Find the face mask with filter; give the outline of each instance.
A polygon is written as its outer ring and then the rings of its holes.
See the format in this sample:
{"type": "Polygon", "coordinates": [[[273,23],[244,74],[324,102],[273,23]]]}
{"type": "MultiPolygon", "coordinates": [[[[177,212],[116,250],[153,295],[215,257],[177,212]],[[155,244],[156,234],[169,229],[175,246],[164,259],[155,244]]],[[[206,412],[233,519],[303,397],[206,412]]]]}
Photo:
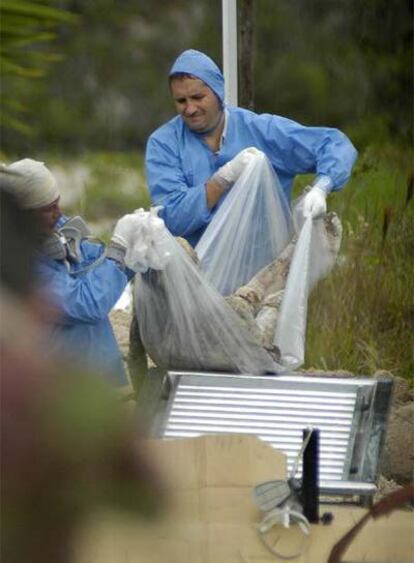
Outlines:
{"type": "MultiPolygon", "coordinates": [[[[82,259],[81,244],[83,240],[89,240],[93,238],[90,230],[83,219],[79,215],[69,219],[58,229],[53,233],[45,238],[42,242],[42,252],[47,256],[53,260],[62,260],[67,262],[67,264],[80,264],[82,259]]],[[[84,273],[95,267],[105,259],[105,254],[104,250],[97,259],[86,267],[72,272],[76,276],[84,273]]]]}

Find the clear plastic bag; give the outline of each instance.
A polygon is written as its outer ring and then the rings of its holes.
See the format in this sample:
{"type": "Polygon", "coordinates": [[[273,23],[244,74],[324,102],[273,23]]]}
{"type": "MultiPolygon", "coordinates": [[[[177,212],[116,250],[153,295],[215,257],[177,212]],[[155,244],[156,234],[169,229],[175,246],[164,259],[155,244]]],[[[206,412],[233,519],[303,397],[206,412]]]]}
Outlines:
{"type": "Polygon", "coordinates": [[[169,260],[158,270],[151,268],[139,276],[135,285],[135,308],[142,341],[149,355],[157,365],[166,369],[176,369],[260,374],[267,373],[281,373],[300,367],[304,362],[308,296],[315,283],[332,268],[339,247],[340,237],[328,240],[327,232],[328,220],[304,219],[302,211],[302,197],[295,203],[292,217],[276,177],[265,155],[261,154],[245,170],[216,214],[196,248],[201,264],[200,269],[169,232],[163,239],[163,251],[169,260]]]}
{"type": "Polygon", "coordinates": [[[336,215],[332,213],[329,217],[315,220],[303,217],[303,198],[299,198],[293,208],[293,216],[296,234],[298,238],[291,262],[275,333],[274,344],[279,348],[283,365],[290,369],[296,369],[304,363],[307,316],[307,307],[309,294],[319,280],[326,276],[334,265],[341,240],[342,229],[339,220],[336,215]],[[333,233],[329,237],[329,229],[333,233]]]}
{"type": "Polygon", "coordinates": [[[134,211],[135,225],[135,229],[131,236],[132,242],[129,247],[125,259],[126,265],[134,271],[144,273],[150,268],[157,270],[162,270],[168,262],[169,258],[167,239],[167,231],[163,220],[158,217],[159,208],[155,207],[147,211],[141,208],[134,211]]]}
{"type": "Polygon", "coordinates": [[[248,164],[208,226],[196,247],[196,251],[206,278],[224,295],[229,295],[252,278],[261,268],[275,260],[288,242],[293,232],[291,216],[288,202],[278,179],[266,156],[258,150],[258,155],[248,164]]]}
{"type": "Polygon", "coordinates": [[[226,302],[224,298],[208,281],[174,237],[168,234],[168,251],[171,257],[162,272],[151,269],[140,275],[135,286],[135,307],[141,338],[147,352],[153,361],[160,367],[171,369],[196,370],[259,374],[268,372],[275,373],[281,368],[255,339],[253,335],[244,327],[240,318],[226,302]]]}

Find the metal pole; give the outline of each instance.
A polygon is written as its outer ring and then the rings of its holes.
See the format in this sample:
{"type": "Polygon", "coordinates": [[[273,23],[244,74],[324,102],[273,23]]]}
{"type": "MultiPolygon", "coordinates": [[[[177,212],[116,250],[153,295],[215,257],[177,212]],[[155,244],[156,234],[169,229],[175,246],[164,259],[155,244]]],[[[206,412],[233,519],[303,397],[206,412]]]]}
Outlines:
{"type": "Polygon", "coordinates": [[[240,43],[239,50],[240,54],[239,59],[239,71],[240,77],[239,90],[239,104],[243,107],[254,111],[254,81],[253,77],[254,43],[254,29],[255,25],[254,6],[254,0],[241,0],[241,4],[239,4],[239,37],[240,43]]]}
{"type": "Polygon", "coordinates": [[[225,102],[229,105],[238,106],[238,81],[237,64],[238,60],[237,51],[237,0],[222,0],[222,33],[223,55],[223,70],[225,81],[225,102]]]}
{"type": "Polygon", "coordinates": [[[303,429],[303,439],[305,440],[311,431],[311,436],[303,454],[302,489],[303,515],[308,519],[310,523],[319,523],[319,429],[314,428],[313,430],[307,429],[303,429]]]}

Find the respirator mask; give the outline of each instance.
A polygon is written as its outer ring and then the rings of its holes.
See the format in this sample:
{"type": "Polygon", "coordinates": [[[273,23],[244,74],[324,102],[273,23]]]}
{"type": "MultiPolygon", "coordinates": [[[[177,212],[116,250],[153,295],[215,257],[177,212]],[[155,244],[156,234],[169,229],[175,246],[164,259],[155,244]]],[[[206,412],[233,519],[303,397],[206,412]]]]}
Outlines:
{"type": "Polygon", "coordinates": [[[50,258],[54,260],[67,260],[73,263],[79,264],[82,258],[80,245],[82,240],[91,236],[91,232],[83,219],[79,215],[71,218],[52,234],[46,237],[42,242],[42,251],[50,258]]]}

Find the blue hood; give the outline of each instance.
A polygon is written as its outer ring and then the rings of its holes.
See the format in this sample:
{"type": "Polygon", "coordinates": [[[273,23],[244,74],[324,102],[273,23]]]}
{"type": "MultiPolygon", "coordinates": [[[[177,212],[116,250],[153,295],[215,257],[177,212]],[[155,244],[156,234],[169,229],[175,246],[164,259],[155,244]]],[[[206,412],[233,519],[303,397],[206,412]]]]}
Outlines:
{"type": "Polygon", "coordinates": [[[183,52],[176,60],[171,68],[169,75],[170,77],[177,73],[183,73],[190,74],[202,80],[217,96],[224,107],[224,77],[220,70],[213,60],[202,52],[191,49],[183,52]]]}

